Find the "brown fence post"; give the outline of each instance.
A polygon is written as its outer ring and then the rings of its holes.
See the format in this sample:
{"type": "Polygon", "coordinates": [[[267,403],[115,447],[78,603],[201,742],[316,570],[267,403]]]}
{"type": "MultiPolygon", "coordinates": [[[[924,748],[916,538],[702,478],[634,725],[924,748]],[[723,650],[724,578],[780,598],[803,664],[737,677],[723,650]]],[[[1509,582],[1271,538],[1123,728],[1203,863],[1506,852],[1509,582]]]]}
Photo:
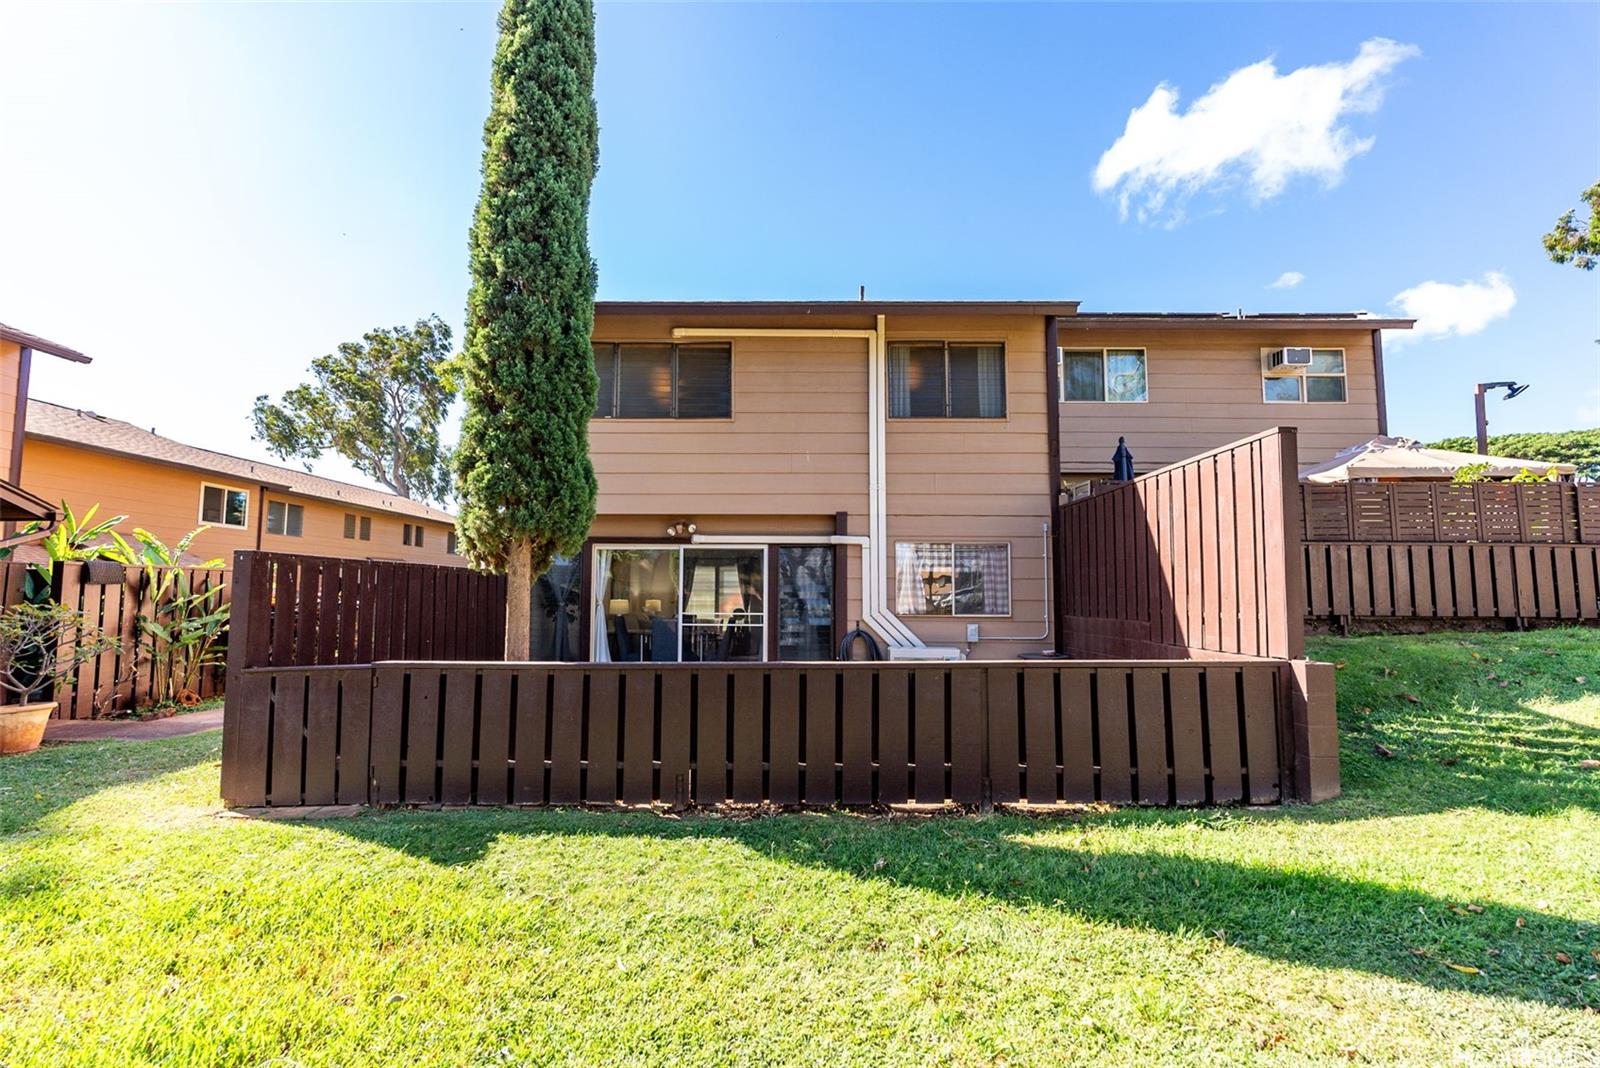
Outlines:
{"type": "Polygon", "coordinates": [[[252,625],[252,578],[257,568],[267,566],[257,561],[254,552],[238,551],[234,555],[233,584],[228,624],[222,751],[221,795],[225,799],[241,797],[243,793],[242,783],[237,782],[241,764],[239,748],[241,725],[240,703],[244,698],[242,682],[252,625]]]}
{"type": "Polygon", "coordinates": [[[1266,566],[1268,640],[1266,655],[1295,659],[1304,656],[1305,587],[1302,572],[1302,553],[1297,526],[1290,521],[1298,502],[1299,489],[1296,429],[1281,426],[1265,443],[1267,447],[1263,460],[1263,519],[1266,541],[1263,547],[1266,566]],[[1272,591],[1282,591],[1278,596],[1272,596],[1272,591]]]}
{"type": "Polygon", "coordinates": [[[1332,664],[1302,660],[1295,660],[1279,665],[1280,691],[1286,704],[1293,736],[1292,765],[1284,766],[1285,794],[1303,802],[1317,802],[1338,796],[1340,792],[1340,772],[1335,695],[1335,669],[1332,664]],[[1292,775],[1292,796],[1288,785],[1292,775]]]}

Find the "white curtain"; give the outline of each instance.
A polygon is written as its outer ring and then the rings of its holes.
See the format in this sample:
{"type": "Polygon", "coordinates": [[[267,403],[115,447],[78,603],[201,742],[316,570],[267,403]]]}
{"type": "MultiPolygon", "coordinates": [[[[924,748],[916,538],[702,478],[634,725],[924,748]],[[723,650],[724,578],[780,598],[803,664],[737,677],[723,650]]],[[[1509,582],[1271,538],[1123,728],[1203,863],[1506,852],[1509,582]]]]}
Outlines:
{"type": "Polygon", "coordinates": [[[910,350],[908,346],[890,345],[887,369],[889,400],[889,416],[898,418],[909,416],[911,404],[909,373],[909,364],[910,350]]]}
{"type": "Polygon", "coordinates": [[[606,663],[611,661],[610,646],[610,627],[606,612],[606,599],[609,591],[613,550],[601,549],[597,553],[594,587],[593,625],[593,658],[595,662],[606,663]]]}
{"type": "Polygon", "coordinates": [[[977,349],[979,413],[981,417],[999,418],[1005,415],[1004,351],[1000,346],[984,346],[977,349]]]}

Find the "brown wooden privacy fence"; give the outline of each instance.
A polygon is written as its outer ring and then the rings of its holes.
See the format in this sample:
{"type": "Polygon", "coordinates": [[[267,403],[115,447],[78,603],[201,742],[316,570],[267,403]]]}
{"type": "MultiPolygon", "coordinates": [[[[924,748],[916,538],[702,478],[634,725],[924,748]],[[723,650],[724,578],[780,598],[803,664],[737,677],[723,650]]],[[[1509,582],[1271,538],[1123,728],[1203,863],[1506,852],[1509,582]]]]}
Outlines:
{"type": "Polygon", "coordinates": [[[1061,542],[1065,579],[1062,633],[1066,650],[1078,655],[1191,657],[1230,654],[1297,659],[1302,654],[1304,616],[1299,544],[1291,517],[1298,507],[1296,437],[1293,428],[1276,428],[1064,505],[1061,542]]]}
{"type": "Polygon", "coordinates": [[[1580,544],[1389,543],[1309,542],[1304,547],[1304,567],[1308,614],[1314,618],[1408,618],[1540,620],[1592,620],[1600,617],[1600,545],[1580,544]]]}
{"type": "Polygon", "coordinates": [[[235,587],[229,671],[274,665],[365,664],[385,659],[498,660],[504,649],[505,577],[475,573],[464,567],[239,551],[234,556],[235,587]]]}
{"type": "Polygon", "coordinates": [[[1462,484],[1417,482],[1328,484],[1302,484],[1299,517],[1302,539],[1311,542],[1468,542],[1600,544],[1600,485],[1485,483],[1462,484]]]}
{"type": "MultiPolygon", "coordinates": [[[[142,568],[121,568],[103,561],[93,569],[81,561],[58,561],[47,565],[8,561],[0,565],[0,587],[9,606],[23,597],[23,577],[28,570],[48,572],[52,600],[82,613],[88,622],[121,641],[119,647],[81,664],[68,675],[57,699],[56,718],[88,719],[145,706],[157,700],[157,666],[146,639],[139,633],[138,616],[153,612],[142,568]]],[[[214,590],[220,604],[229,598],[230,575],[227,570],[186,568],[192,591],[214,590]]],[[[198,696],[211,699],[223,692],[223,677],[219,666],[202,670],[198,680],[198,696]]]]}
{"type": "Polygon", "coordinates": [[[223,745],[223,797],[233,806],[347,804],[716,804],[766,802],[779,805],[1102,801],[1177,804],[1330,796],[1314,791],[1307,752],[1333,730],[1331,668],[1307,683],[1306,668],[1265,661],[1212,660],[1171,662],[967,663],[909,666],[881,663],[824,663],[792,667],[761,664],[480,664],[399,662],[353,667],[246,669],[230,695],[223,745]]]}

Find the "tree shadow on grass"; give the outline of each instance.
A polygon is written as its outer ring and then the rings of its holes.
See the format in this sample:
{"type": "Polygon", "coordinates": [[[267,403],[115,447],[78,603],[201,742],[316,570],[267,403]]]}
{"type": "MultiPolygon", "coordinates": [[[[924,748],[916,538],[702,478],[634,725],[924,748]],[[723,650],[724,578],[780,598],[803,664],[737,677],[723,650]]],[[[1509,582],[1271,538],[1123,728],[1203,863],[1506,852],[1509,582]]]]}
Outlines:
{"type": "Polygon", "coordinates": [[[475,864],[497,841],[527,837],[648,838],[672,842],[710,839],[735,842],[749,851],[752,865],[778,861],[961,899],[976,895],[990,902],[1051,909],[1095,922],[1168,934],[1215,938],[1260,957],[1322,968],[1350,969],[1445,989],[1459,989],[1569,1007],[1600,1003],[1600,992],[1590,982],[1589,927],[1570,918],[1485,904],[1480,913],[1431,895],[1340,875],[1152,852],[1084,850],[1029,840],[1035,833],[1069,826],[1021,817],[876,819],[834,812],[746,820],[696,816],[677,821],[644,814],[565,810],[483,810],[466,812],[398,812],[316,823],[316,827],[448,866],[475,864]],[[1562,966],[1553,955],[1565,950],[1577,963],[1562,966]],[[1481,974],[1463,974],[1449,964],[1479,967],[1481,974]]]}
{"type": "Polygon", "coordinates": [[[210,731],[155,741],[114,741],[47,744],[35,752],[0,758],[0,837],[32,830],[53,812],[104,791],[145,781],[219,758],[221,731],[210,731]]]}
{"type": "Polygon", "coordinates": [[[1503,647],[1485,641],[1483,659],[1470,658],[1463,650],[1475,646],[1471,636],[1438,636],[1433,641],[1404,643],[1390,657],[1359,647],[1337,679],[1343,796],[1338,802],[1300,811],[1297,817],[1312,821],[1414,815],[1467,807],[1518,815],[1539,815],[1577,807],[1600,813],[1600,774],[1579,765],[1583,758],[1600,758],[1600,730],[1535,706],[1574,703],[1600,686],[1600,631],[1592,636],[1596,667],[1584,682],[1548,669],[1539,636],[1530,634],[1521,655],[1500,657],[1503,647]]]}

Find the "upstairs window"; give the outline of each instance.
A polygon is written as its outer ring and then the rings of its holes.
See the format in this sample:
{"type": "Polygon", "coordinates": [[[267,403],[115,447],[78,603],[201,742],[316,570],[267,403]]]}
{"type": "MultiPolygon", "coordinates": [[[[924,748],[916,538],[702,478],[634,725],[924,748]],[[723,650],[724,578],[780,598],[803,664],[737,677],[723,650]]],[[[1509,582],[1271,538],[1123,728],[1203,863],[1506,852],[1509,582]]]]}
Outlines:
{"type": "Polygon", "coordinates": [[[204,524],[245,529],[248,525],[248,492],[241,489],[202,483],[200,522],[204,524]]]}
{"type": "Polygon", "coordinates": [[[458,537],[456,532],[452,530],[447,533],[446,552],[450,555],[458,555],[458,537]]]}
{"type": "Polygon", "coordinates": [[[403,525],[403,544],[406,546],[411,546],[413,537],[413,528],[412,524],[407,523],[403,525]]]}
{"type": "Polygon", "coordinates": [[[666,344],[642,343],[595,343],[593,347],[599,384],[595,417],[627,419],[707,419],[731,417],[731,345],[726,343],[666,344]]]}
{"type": "Polygon", "coordinates": [[[1268,349],[1262,353],[1263,399],[1269,403],[1344,403],[1347,399],[1347,387],[1345,353],[1343,349],[1313,349],[1310,365],[1292,374],[1275,376],[1268,374],[1268,349]]]}
{"type": "Polygon", "coordinates": [[[1058,361],[1061,400],[1069,402],[1099,402],[1128,403],[1148,401],[1148,386],[1146,372],[1146,353],[1144,349],[1123,348],[1119,349],[1059,350],[1058,361]]]}
{"type": "Polygon", "coordinates": [[[888,367],[889,415],[895,418],[1005,418],[1006,411],[1005,353],[1003,345],[938,342],[912,342],[889,345],[888,367]]]}
{"type": "Polygon", "coordinates": [[[346,539],[355,539],[357,535],[357,515],[346,513],[344,517],[343,537],[346,539]]]}
{"type": "Polygon", "coordinates": [[[359,539],[365,541],[371,541],[372,522],[370,517],[362,516],[359,522],[359,539]]]}
{"type": "Polygon", "coordinates": [[[303,506],[275,500],[267,504],[267,533],[292,537],[301,537],[303,533],[303,506]]]}

